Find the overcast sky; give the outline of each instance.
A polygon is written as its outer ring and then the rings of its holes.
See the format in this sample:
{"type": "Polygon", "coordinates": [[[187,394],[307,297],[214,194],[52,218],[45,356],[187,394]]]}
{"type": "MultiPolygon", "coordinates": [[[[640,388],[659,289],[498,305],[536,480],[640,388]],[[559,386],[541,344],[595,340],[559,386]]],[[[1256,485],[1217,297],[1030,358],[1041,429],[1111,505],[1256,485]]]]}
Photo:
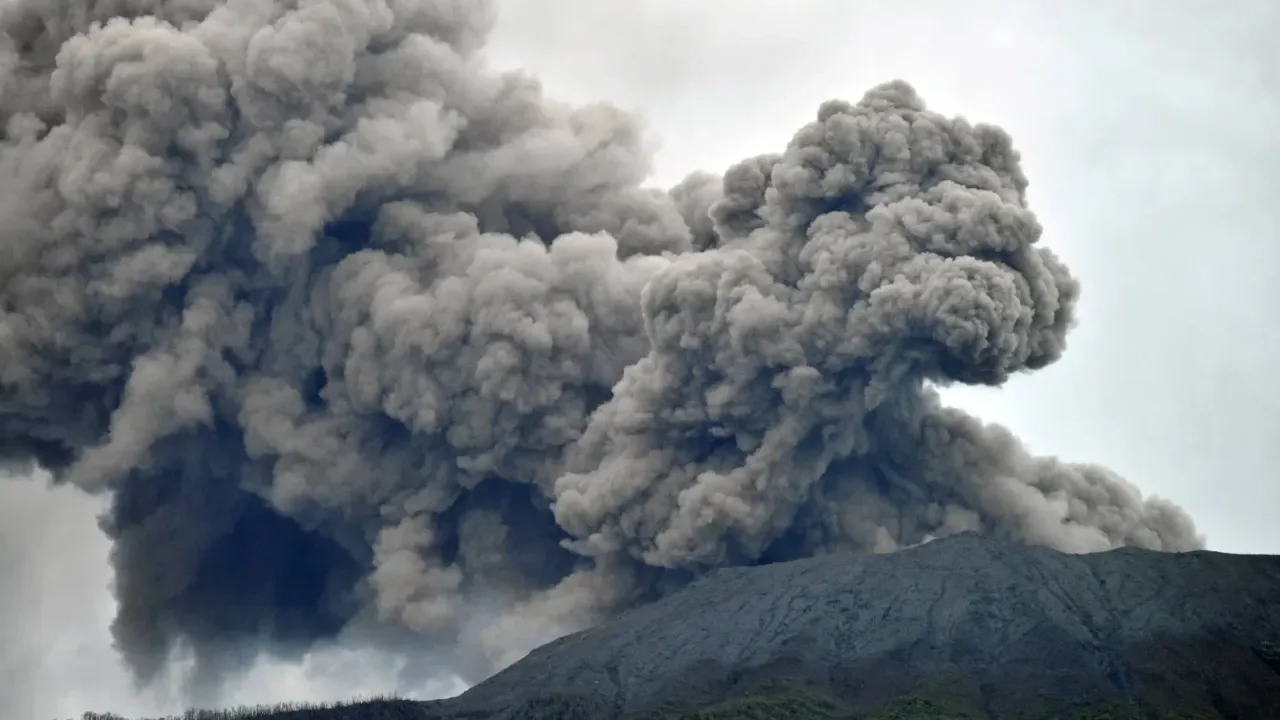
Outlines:
{"type": "MultiPolygon", "coordinates": [[[[1023,154],[1034,209],[1046,228],[1044,241],[1062,255],[1084,286],[1079,322],[1062,362],[996,390],[951,392],[955,403],[1013,428],[1036,452],[1108,465],[1148,492],[1170,498],[1190,511],[1214,551],[1279,553],[1280,382],[1271,368],[1280,351],[1280,327],[1269,312],[1280,304],[1280,180],[1280,51],[1273,49],[1280,5],[1270,1],[1214,3],[1189,0],[1140,2],[792,0],[508,0],[490,52],[497,63],[534,69],[554,96],[574,100],[608,99],[643,112],[662,144],[654,183],[670,185],[694,169],[721,170],[742,157],[780,149],[825,99],[857,99],[870,86],[895,77],[909,80],[934,109],[1005,126],[1023,154]]],[[[112,613],[106,545],[96,533],[93,503],[68,491],[50,492],[37,483],[0,482],[0,601],[0,676],[19,679],[27,694],[0,700],[0,718],[65,718],[89,708],[135,713],[172,709],[169,698],[133,694],[111,653],[107,628],[112,613]],[[18,518],[35,531],[15,537],[18,518]]],[[[301,667],[271,667],[256,673],[231,701],[336,698],[385,688],[392,672],[386,666],[334,652],[301,667]]],[[[443,685],[421,690],[426,697],[456,689],[443,685]]]]}

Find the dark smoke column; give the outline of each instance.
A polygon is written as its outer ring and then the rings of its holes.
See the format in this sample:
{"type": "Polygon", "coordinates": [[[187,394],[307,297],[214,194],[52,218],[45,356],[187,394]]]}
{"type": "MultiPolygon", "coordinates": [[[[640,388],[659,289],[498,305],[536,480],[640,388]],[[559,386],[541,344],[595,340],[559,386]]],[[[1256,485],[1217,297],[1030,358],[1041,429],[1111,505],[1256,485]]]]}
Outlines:
{"type": "Polygon", "coordinates": [[[170,0],[13,0],[0,11],[0,456],[49,467],[59,481],[112,497],[102,528],[114,541],[118,645],[142,681],[159,674],[176,651],[195,653],[198,687],[209,687],[262,652],[298,653],[327,638],[405,648],[478,678],[545,638],[544,624],[566,630],[667,590],[716,565],[760,563],[838,549],[885,551],[970,528],[1081,552],[1126,544],[1181,550],[1201,543],[1182,511],[1141,495],[1107,470],[1030,457],[1010,434],[943,407],[925,382],[1000,383],[1015,372],[1046,366],[1060,355],[1078,289],[1064,267],[1042,247],[1011,141],[1002,131],[933,115],[904,83],[879,86],[856,105],[828,102],[782,154],[752,157],[720,178],[696,174],[668,193],[642,188],[651,160],[637,120],[608,105],[569,107],[544,98],[534,78],[488,70],[480,50],[495,18],[493,3],[474,0],[170,0]]]}
{"type": "Polygon", "coordinates": [[[907,84],[895,81],[872,90],[858,103],[827,102],[781,155],[753,158],[731,169],[724,180],[724,197],[709,208],[718,242],[716,250],[688,256],[658,272],[646,287],[641,302],[651,352],[627,370],[574,449],[573,472],[557,481],[556,519],[579,539],[572,546],[589,555],[627,554],[652,566],[701,568],[848,548],[890,550],[942,533],[977,529],[1073,551],[1099,550],[1124,544],[1183,550],[1201,543],[1185,513],[1160,501],[1143,502],[1138,492],[1105,470],[1030,457],[1009,433],[942,406],[925,381],[1000,384],[1017,371],[1042,368],[1060,357],[1079,287],[1052,252],[1036,244],[1042,229],[1025,204],[1025,180],[1008,136],[1000,129],[931,114],[907,84]]]}

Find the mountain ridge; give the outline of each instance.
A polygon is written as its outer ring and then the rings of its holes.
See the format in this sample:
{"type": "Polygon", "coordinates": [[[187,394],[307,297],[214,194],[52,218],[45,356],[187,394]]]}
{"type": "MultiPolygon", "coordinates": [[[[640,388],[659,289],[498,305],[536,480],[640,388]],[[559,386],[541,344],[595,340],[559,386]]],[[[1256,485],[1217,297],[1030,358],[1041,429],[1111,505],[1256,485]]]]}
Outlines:
{"type": "Polygon", "coordinates": [[[535,686],[541,694],[602,694],[618,718],[638,713],[663,702],[698,704],[717,692],[732,695],[745,676],[768,677],[786,664],[787,674],[849,698],[855,712],[869,714],[933,678],[968,677],[955,692],[970,699],[988,716],[1000,716],[1027,704],[1018,687],[1043,687],[1057,700],[1044,703],[1046,713],[1069,708],[1080,697],[1088,704],[1140,705],[1144,700],[1161,709],[1248,713],[1252,696],[1280,697],[1280,670],[1261,658],[1233,657],[1232,667],[1242,687],[1229,698],[1215,699],[1218,689],[1195,693],[1183,683],[1163,684],[1144,658],[1161,648],[1180,678],[1193,673],[1195,660],[1180,653],[1190,647],[1213,656],[1280,641],[1280,558],[1202,552],[1166,553],[1130,548],[1088,555],[1073,555],[966,532],[886,556],[840,553],[766,566],[720,569],[679,592],[600,626],[553,641],[459,697],[456,705],[471,712],[517,706],[535,686]],[[675,690],[688,677],[698,677],[703,689],[675,690]]]}
{"type": "Polygon", "coordinates": [[[965,532],[887,555],[837,553],[771,565],[717,569],[677,592],[597,626],[556,639],[454,699],[315,711],[311,714],[244,716],[328,720],[414,717],[424,720],[607,719],[816,718],[847,720],[1066,718],[1241,720],[1280,718],[1280,556],[1227,554],[1203,550],[1175,553],[1129,548],[1079,555],[965,532]]]}

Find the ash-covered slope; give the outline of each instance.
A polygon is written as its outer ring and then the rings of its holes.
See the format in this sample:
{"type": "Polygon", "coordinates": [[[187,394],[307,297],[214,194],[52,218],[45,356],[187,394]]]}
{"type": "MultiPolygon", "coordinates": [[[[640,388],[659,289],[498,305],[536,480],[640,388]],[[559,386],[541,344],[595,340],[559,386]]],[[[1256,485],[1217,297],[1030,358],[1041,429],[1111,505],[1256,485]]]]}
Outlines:
{"type": "Polygon", "coordinates": [[[975,717],[1049,717],[1061,712],[1119,706],[1140,717],[1280,718],[1280,557],[1228,555],[1210,552],[1166,553],[1129,548],[1080,556],[965,533],[892,555],[838,554],[763,567],[719,570],[681,592],[595,628],[549,644],[460,697],[431,708],[442,717],[527,717],[566,700],[600,718],[627,716],[658,708],[705,707],[766,688],[796,690],[831,699],[837,716],[864,717],[911,697],[923,705],[973,711],[975,717]]]}

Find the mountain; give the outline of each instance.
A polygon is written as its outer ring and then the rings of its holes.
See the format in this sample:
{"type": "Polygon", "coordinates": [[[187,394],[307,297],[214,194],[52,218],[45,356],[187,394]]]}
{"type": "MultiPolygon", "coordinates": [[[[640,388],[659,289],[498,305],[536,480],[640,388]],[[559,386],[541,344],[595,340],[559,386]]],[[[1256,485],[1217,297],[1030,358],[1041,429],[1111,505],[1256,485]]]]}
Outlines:
{"type": "Polygon", "coordinates": [[[716,570],[675,594],[592,629],[555,640],[457,698],[414,705],[358,706],[290,717],[340,718],[419,717],[425,720],[757,718],[1114,718],[1280,719],[1280,556],[1232,555],[1203,551],[1172,554],[1131,548],[1078,556],[965,532],[890,555],[837,554],[758,567],[716,570]]]}
{"type": "Polygon", "coordinates": [[[460,697],[433,708],[441,717],[530,717],[532,708],[553,698],[575,699],[602,717],[624,717],[664,708],[695,709],[762,696],[789,695],[799,704],[809,702],[833,717],[861,717],[909,706],[938,708],[979,718],[1044,717],[1100,709],[1211,718],[1280,718],[1280,557],[1230,555],[1211,552],[1163,553],[1130,548],[1079,556],[966,533],[891,555],[837,554],[768,566],[715,571],[679,593],[598,627],[550,643],[460,697]]]}

